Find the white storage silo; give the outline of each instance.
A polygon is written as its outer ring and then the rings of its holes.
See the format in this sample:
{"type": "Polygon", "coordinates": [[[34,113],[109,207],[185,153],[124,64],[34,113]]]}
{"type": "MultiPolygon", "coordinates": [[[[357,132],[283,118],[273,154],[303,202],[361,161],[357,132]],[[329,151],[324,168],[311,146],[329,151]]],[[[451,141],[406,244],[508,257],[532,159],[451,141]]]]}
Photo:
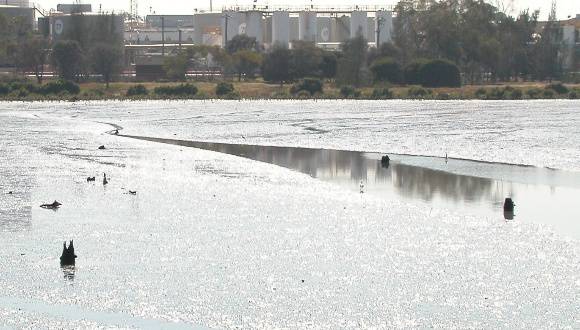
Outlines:
{"type": "Polygon", "coordinates": [[[299,13],[299,40],[309,41],[316,42],[317,30],[317,16],[316,12],[303,11],[299,13]]]}
{"type": "Polygon", "coordinates": [[[368,36],[367,13],[364,11],[354,11],[351,13],[350,28],[350,34],[351,38],[356,37],[360,32],[364,38],[368,40],[368,36]]]}
{"type": "Polygon", "coordinates": [[[223,44],[224,46],[230,40],[237,35],[240,34],[240,30],[245,30],[245,23],[241,13],[237,11],[223,11],[222,16],[221,27],[223,44]]]}
{"type": "Polygon", "coordinates": [[[263,34],[262,27],[263,23],[262,18],[262,12],[258,11],[250,11],[246,13],[246,34],[250,37],[254,37],[260,45],[263,43],[263,34]]]}
{"type": "Polygon", "coordinates": [[[393,16],[391,11],[377,11],[375,21],[375,30],[378,38],[377,43],[377,47],[384,43],[391,42],[392,40],[393,20],[393,16]]]}
{"type": "Polygon", "coordinates": [[[290,40],[290,21],[289,12],[285,11],[274,11],[272,15],[272,44],[278,43],[285,47],[288,47],[290,40]]]}
{"type": "Polygon", "coordinates": [[[15,6],[25,8],[30,8],[30,5],[29,0],[1,0],[0,3],[0,5],[4,5],[15,6]]]}

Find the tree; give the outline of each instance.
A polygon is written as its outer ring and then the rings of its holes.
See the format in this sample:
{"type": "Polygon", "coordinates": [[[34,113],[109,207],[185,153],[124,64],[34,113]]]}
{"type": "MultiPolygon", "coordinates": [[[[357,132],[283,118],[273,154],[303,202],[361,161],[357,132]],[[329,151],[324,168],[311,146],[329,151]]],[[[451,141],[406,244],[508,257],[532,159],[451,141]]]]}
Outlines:
{"type": "Polygon", "coordinates": [[[315,77],[320,75],[320,65],[322,61],[322,50],[316,46],[314,42],[304,41],[292,41],[291,62],[292,77],[300,79],[306,77],[315,77]]]}
{"type": "Polygon", "coordinates": [[[323,78],[331,79],[335,77],[337,73],[338,60],[337,55],[333,52],[327,51],[323,51],[322,56],[322,60],[320,64],[319,69],[323,78]]]}
{"type": "Polygon", "coordinates": [[[387,81],[393,83],[400,83],[402,80],[402,74],[400,66],[393,58],[387,57],[382,57],[373,62],[370,68],[371,72],[373,73],[374,81],[387,81]]]}
{"type": "Polygon", "coordinates": [[[122,53],[119,48],[114,45],[102,43],[99,43],[94,46],[91,51],[91,63],[95,72],[102,75],[108,89],[109,84],[113,75],[117,74],[121,71],[122,65],[121,61],[122,59],[122,53]]]}
{"type": "Polygon", "coordinates": [[[562,73],[562,64],[560,56],[560,52],[562,47],[562,31],[557,21],[556,14],[556,2],[553,1],[550,15],[548,21],[542,30],[540,39],[535,48],[536,58],[536,74],[539,79],[554,78],[559,78],[562,73]]]}
{"type": "Polygon", "coordinates": [[[241,81],[242,74],[248,78],[253,78],[256,70],[260,67],[262,60],[262,56],[258,53],[254,51],[248,50],[241,50],[233,54],[233,59],[234,67],[238,75],[238,81],[241,81]]]}
{"type": "Polygon", "coordinates": [[[271,52],[267,53],[264,57],[262,64],[262,75],[265,81],[274,82],[278,82],[281,86],[284,82],[288,82],[292,80],[292,77],[290,71],[290,52],[287,48],[280,44],[275,44],[271,52]]]}
{"type": "Polygon", "coordinates": [[[188,67],[189,59],[188,53],[185,51],[181,51],[174,55],[166,56],[164,59],[164,63],[163,67],[168,78],[174,80],[185,80],[188,67]]]}
{"type": "Polygon", "coordinates": [[[55,66],[59,73],[60,77],[66,80],[78,80],[78,77],[81,72],[84,59],[84,55],[79,43],[73,40],[64,40],[56,43],[53,48],[52,59],[55,66]]]}
{"type": "Polygon", "coordinates": [[[41,84],[44,76],[44,67],[47,62],[49,50],[48,40],[38,35],[34,35],[17,45],[14,60],[18,68],[23,72],[30,71],[34,73],[37,79],[38,84],[41,84]]]}
{"type": "Polygon", "coordinates": [[[461,87],[461,78],[459,68],[453,62],[445,60],[432,60],[421,66],[419,73],[422,85],[426,87],[461,87]]]}
{"type": "Polygon", "coordinates": [[[231,40],[230,39],[227,43],[225,48],[228,54],[233,54],[242,50],[252,50],[257,52],[261,51],[261,45],[259,45],[255,37],[250,37],[245,34],[235,35],[231,40]]]}
{"type": "Polygon", "coordinates": [[[359,31],[356,37],[347,40],[341,44],[342,56],[338,61],[338,70],[337,75],[341,83],[344,84],[353,85],[357,87],[363,83],[364,72],[363,71],[366,66],[366,56],[368,45],[367,40],[362,35],[362,31],[359,31]]]}

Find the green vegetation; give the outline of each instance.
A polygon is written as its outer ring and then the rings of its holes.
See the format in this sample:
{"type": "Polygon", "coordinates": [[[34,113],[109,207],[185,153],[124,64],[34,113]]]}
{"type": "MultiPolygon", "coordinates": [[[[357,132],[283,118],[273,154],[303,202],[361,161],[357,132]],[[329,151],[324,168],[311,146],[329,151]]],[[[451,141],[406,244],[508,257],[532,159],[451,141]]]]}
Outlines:
{"type": "Polygon", "coordinates": [[[144,85],[140,84],[139,84],[137,85],[132,86],[127,90],[126,95],[126,96],[130,97],[137,96],[144,96],[149,94],[149,92],[147,88],[144,85]]]}
{"type": "Polygon", "coordinates": [[[191,84],[187,83],[185,84],[181,84],[173,86],[160,86],[155,88],[154,91],[155,94],[165,96],[188,97],[195,96],[198,91],[197,87],[191,84]]]}
{"type": "Polygon", "coordinates": [[[381,57],[373,62],[370,68],[375,82],[384,82],[386,81],[392,83],[402,83],[403,79],[402,71],[399,64],[393,58],[387,57],[381,57]]]}
{"type": "Polygon", "coordinates": [[[230,95],[235,92],[235,89],[232,83],[225,82],[221,82],[216,85],[216,87],[215,92],[216,96],[220,96],[230,95]]]}
{"type": "Polygon", "coordinates": [[[306,78],[301,81],[293,85],[289,91],[293,94],[297,94],[303,91],[308,92],[312,96],[318,94],[323,94],[323,83],[320,79],[310,78],[306,78]]]}

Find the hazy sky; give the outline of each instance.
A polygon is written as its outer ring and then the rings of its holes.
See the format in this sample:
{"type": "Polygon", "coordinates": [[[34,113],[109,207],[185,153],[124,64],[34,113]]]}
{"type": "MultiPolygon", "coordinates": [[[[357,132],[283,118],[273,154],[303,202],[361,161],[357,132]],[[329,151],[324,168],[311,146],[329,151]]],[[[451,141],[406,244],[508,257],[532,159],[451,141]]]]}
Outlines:
{"type": "MultiPolygon", "coordinates": [[[[208,9],[210,0],[139,0],[139,13],[143,15],[149,13],[150,7],[158,14],[162,13],[169,14],[179,14],[192,13],[195,8],[204,9],[208,9]]],[[[542,18],[546,18],[550,10],[551,0],[491,0],[488,2],[495,3],[499,2],[508,6],[513,3],[511,7],[518,11],[525,8],[536,9],[540,9],[542,14],[542,18]]],[[[314,4],[320,6],[350,6],[354,4],[365,5],[393,4],[397,2],[396,0],[385,0],[381,1],[363,0],[315,0],[314,4]]],[[[99,5],[102,5],[103,10],[128,11],[130,0],[81,0],[82,3],[89,3],[93,5],[94,10],[98,9],[99,5]]],[[[564,19],[570,15],[573,16],[580,13],[580,0],[557,0],[558,17],[564,19]]],[[[259,5],[263,5],[278,6],[286,4],[290,4],[293,6],[306,5],[310,4],[310,0],[256,0],[259,5]]],[[[219,9],[223,6],[247,5],[251,5],[254,0],[213,0],[214,9],[219,9]]],[[[31,2],[39,3],[43,9],[55,8],[57,3],[73,3],[73,0],[32,0],[31,2]]]]}

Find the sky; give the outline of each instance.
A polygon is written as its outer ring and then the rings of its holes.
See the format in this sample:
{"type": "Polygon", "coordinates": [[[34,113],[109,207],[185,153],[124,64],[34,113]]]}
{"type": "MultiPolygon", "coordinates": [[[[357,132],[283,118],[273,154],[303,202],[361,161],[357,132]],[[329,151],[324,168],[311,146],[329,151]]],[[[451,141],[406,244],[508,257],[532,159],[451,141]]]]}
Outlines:
{"type": "MultiPolygon", "coordinates": [[[[150,13],[150,9],[158,14],[180,14],[193,13],[194,9],[208,10],[210,0],[138,0],[140,14],[145,15],[150,13]]],[[[526,8],[535,9],[540,9],[541,13],[541,19],[547,18],[551,5],[552,0],[490,0],[491,3],[502,3],[506,6],[514,9],[514,13],[526,8]]],[[[370,5],[395,4],[398,0],[385,0],[381,1],[375,0],[316,0],[312,2],[318,6],[339,6],[344,7],[358,5],[370,5]]],[[[104,11],[129,11],[129,6],[130,0],[81,0],[81,3],[92,4],[95,12],[101,4],[104,11]]],[[[576,14],[580,14],[580,0],[557,0],[557,14],[560,19],[565,19],[569,16],[575,17],[576,14]]],[[[294,7],[302,5],[305,6],[310,4],[310,0],[256,0],[259,6],[270,5],[271,7],[291,4],[290,5],[294,7]]],[[[213,0],[213,10],[220,9],[224,6],[234,6],[238,5],[242,6],[251,5],[254,0],[213,0]]],[[[31,0],[44,9],[56,8],[56,4],[61,3],[73,3],[74,0],[31,0]]]]}

